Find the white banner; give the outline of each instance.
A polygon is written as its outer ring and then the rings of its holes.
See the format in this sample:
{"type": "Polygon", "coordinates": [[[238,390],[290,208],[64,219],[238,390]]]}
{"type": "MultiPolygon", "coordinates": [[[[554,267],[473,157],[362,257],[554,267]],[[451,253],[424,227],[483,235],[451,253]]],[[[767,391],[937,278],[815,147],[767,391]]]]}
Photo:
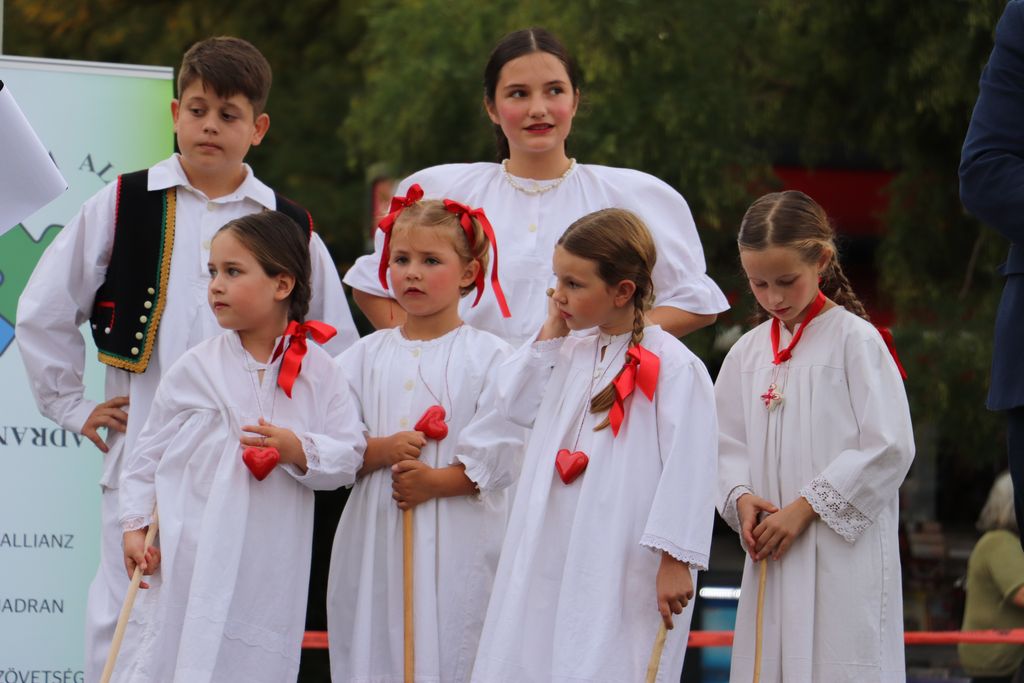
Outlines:
{"type": "MultiPolygon", "coordinates": [[[[37,412],[13,336],[17,300],[43,250],[86,199],[122,173],[145,168],[168,156],[174,147],[169,103],[173,95],[172,69],[0,56],[0,78],[17,96],[18,103],[70,186],[69,191],[0,237],[0,681],[81,682],[86,591],[98,564],[101,454],[90,442],[51,423],[37,412]]],[[[88,333],[86,384],[90,397],[101,401],[104,376],[88,333]]]]}

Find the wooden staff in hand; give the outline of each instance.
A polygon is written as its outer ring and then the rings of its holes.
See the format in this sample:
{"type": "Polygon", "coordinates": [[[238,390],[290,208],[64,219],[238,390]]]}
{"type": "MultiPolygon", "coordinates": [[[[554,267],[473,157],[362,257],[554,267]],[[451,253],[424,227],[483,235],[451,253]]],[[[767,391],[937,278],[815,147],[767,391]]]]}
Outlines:
{"type": "Polygon", "coordinates": [[[673,628],[673,614],[682,614],[688,604],[694,597],[694,587],[689,564],[680,561],[663,551],[656,579],[656,590],[658,598],[658,607],[662,618],[662,622],[654,644],[646,675],[646,683],[652,683],[656,680],[668,630],[673,628]]]}
{"type": "Polygon", "coordinates": [[[406,509],[402,511],[403,529],[403,571],[404,635],[404,683],[414,683],[414,645],[413,612],[413,509],[406,509]]]}
{"type": "Polygon", "coordinates": [[[763,611],[767,569],[767,557],[759,561],[759,574],[758,591],[756,607],[755,653],[754,656],[753,683],[759,683],[760,676],[763,636],[763,611]]]}
{"type": "Polygon", "coordinates": [[[662,623],[657,634],[653,648],[646,675],[645,683],[655,683],[660,665],[660,662],[667,636],[667,629],[664,623],[662,623]]]}
{"type": "MultiPolygon", "coordinates": [[[[144,571],[142,563],[136,563],[131,582],[125,597],[116,626],[108,656],[101,677],[101,683],[108,683],[112,675],[129,618],[140,586],[144,588],[150,587],[142,583],[144,571]]],[[[158,516],[156,507],[154,506],[152,518],[145,537],[144,548],[144,555],[147,561],[150,559],[150,552],[158,527],[158,516]]],[[[158,558],[158,551],[151,557],[158,558]]]]}

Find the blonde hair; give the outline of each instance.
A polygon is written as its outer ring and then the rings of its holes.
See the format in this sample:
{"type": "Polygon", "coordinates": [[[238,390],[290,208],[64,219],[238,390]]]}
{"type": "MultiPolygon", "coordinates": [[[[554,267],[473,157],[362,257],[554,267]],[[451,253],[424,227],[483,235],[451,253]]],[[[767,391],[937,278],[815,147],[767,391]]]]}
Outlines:
{"type": "Polygon", "coordinates": [[[1013,484],[1009,472],[1003,472],[994,482],[986,502],[980,514],[976,524],[978,530],[984,532],[1001,529],[1019,533],[1015,512],[1013,484]]]}
{"type": "MultiPolygon", "coordinates": [[[[465,264],[476,261],[480,264],[480,272],[486,273],[489,261],[490,242],[478,220],[471,217],[473,228],[473,241],[472,246],[462,226],[458,215],[447,210],[442,200],[430,200],[418,201],[403,209],[392,226],[390,239],[392,243],[398,233],[418,228],[439,230],[448,236],[456,253],[465,264]]],[[[460,289],[461,296],[465,296],[476,289],[476,281],[460,289]]]]}
{"type": "MultiPolygon", "coordinates": [[[[595,262],[599,277],[607,286],[615,286],[625,279],[633,282],[636,288],[633,296],[634,318],[629,348],[640,345],[644,337],[645,314],[652,306],[654,299],[653,272],[657,256],[654,240],[649,230],[640,218],[631,212],[623,209],[609,208],[588,214],[573,222],[556,243],[570,254],[595,262]]],[[[614,379],[591,399],[590,413],[607,412],[615,402],[614,379]]],[[[607,416],[594,430],[599,431],[609,425],[607,416]]]]}
{"type": "MultiPolygon", "coordinates": [[[[739,250],[761,251],[771,247],[780,247],[796,249],[805,263],[816,264],[827,250],[831,257],[822,273],[820,289],[829,299],[868,321],[869,317],[862,303],[856,295],[839,262],[834,230],[823,208],[810,197],[802,192],[792,190],[767,194],[756,200],[747,210],[742,220],[737,239],[739,250]]],[[[768,314],[759,308],[755,318],[765,320],[768,314]]]]}

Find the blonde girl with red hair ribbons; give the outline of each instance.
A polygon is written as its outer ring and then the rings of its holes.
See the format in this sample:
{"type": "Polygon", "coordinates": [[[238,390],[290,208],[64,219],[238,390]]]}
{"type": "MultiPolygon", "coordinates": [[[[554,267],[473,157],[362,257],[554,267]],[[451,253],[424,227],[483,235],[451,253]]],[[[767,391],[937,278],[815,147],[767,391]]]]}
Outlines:
{"type": "Polygon", "coordinates": [[[868,320],[838,261],[833,232],[824,210],[805,193],[789,191],[762,196],[746,212],[737,237],[741,261],[757,302],[769,319],[744,335],[727,354],[715,386],[719,420],[719,511],[738,534],[749,555],[744,568],[729,679],[736,683],[750,682],[755,665],[759,564],[767,561],[760,682],[894,683],[904,680],[903,618],[898,536],[900,487],[914,456],[912,425],[900,367],[882,335],[868,320]]]}
{"type": "Polygon", "coordinates": [[[399,327],[381,330],[364,338],[337,358],[352,388],[359,417],[369,438],[364,463],[341,518],[334,543],[328,586],[328,619],[332,680],[336,683],[403,682],[403,513],[412,509],[412,606],[416,680],[457,682],[469,680],[507,516],[508,489],[518,476],[524,430],[503,420],[494,409],[497,368],[512,350],[503,340],[463,323],[458,304],[495,298],[500,311],[504,301],[500,282],[494,277],[498,250],[485,212],[451,200],[421,200],[422,191],[414,185],[406,196],[393,199],[391,212],[380,224],[386,256],[376,272],[402,308],[404,321],[399,327]]]}
{"type": "Polygon", "coordinates": [[[702,363],[679,341],[646,318],[653,293],[651,276],[657,257],[650,233],[635,215],[620,209],[606,209],[580,218],[563,233],[552,256],[557,285],[550,291],[547,315],[540,331],[501,368],[498,410],[515,423],[531,429],[472,680],[478,683],[643,681],[661,625],[671,628],[658,666],[664,680],[680,679],[698,570],[707,567],[714,513],[711,481],[715,481],[717,432],[711,381],[702,363]]]}

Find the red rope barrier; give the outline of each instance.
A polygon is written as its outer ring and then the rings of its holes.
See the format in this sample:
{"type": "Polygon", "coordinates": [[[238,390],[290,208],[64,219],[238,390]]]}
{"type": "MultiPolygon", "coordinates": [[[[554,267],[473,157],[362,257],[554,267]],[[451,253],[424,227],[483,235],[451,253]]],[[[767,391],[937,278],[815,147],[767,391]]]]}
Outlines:
{"type": "MultiPolygon", "coordinates": [[[[1024,629],[1013,629],[1004,631],[990,630],[980,631],[910,632],[904,633],[905,645],[954,645],[958,643],[985,644],[1001,643],[1024,644],[1024,629]]],[[[707,647],[728,647],[732,645],[733,631],[694,631],[689,634],[688,647],[694,648],[707,647]]],[[[328,649],[327,631],[307,631],[304,636],[303,649],[328,649]]]]}

